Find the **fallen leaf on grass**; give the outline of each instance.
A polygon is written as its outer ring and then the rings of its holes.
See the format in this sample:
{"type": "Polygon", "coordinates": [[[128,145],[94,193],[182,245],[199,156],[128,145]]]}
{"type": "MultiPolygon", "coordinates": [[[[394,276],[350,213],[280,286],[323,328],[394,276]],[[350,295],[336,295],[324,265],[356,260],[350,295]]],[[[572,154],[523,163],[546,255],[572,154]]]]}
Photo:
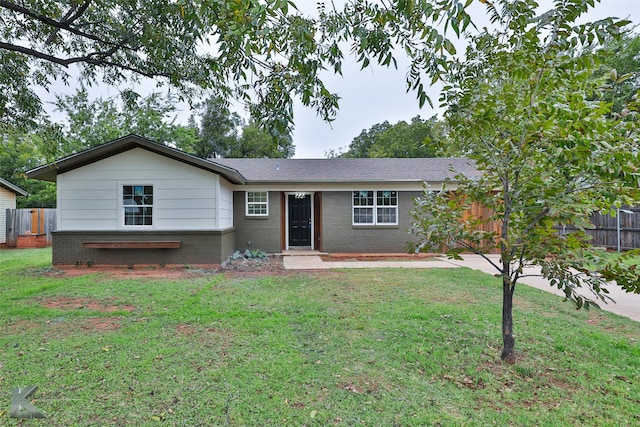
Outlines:
{"type": "Polygon", "coordinates": [[[358,389],[352,384],[348,384],[343,387],[344,390],[350,391],[354,393],[360,393],[358,389]]]}

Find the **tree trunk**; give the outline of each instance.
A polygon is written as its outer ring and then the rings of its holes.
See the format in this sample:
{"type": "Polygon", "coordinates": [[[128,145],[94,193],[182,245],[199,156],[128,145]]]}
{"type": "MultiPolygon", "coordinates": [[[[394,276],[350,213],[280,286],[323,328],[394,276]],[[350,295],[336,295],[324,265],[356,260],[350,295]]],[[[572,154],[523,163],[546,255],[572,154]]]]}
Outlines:
{"type": "Polygon", "coordinates": [[[513,320],[512,316],[514,285],[513,287],[509,276],[503,274],[503,295],[502,324],[503,348],[502,352],[501,359],[510,364],[515,363],[515,352],[514,348],[515,340],[513,336],[513,320]]]}

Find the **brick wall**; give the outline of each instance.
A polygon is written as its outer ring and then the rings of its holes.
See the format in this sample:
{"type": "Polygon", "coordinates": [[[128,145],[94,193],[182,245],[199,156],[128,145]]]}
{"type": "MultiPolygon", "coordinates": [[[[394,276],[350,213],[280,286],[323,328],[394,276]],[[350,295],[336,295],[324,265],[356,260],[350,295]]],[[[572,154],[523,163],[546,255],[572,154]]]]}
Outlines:
{"type": "Polygon", "coordinates": [[[246,249],[258,249],[270,253],[279,253],[281,250],[281,196],[280,192],[269,192],[269,198],[268,217],[247,217],[245,214],[246,210],[245,203],[245,192],[234,192],[234,225],[236,229],[236,249],[243,251],[246,249]]]}
{"type": "Polygon", "coordinates": [[[406,232],[410,227],[412,222],[409,212],[414,209],[413,198],[419,196],[421,192],[399,192],[398,220],[399,224],[392,226],[352,226],[352,192],[323,192],[323,251],[331,253],[395,253],[406,252],[408,242],[412,240],[412,236],[406,232]]]}
{"type": "Polygon", "coordinates": [[[53,265],[60,265],[88,264],[96,265],[113,265],[130,266],[138,264],[167,265],[203,265],[220,264],[230,256],[235,242],[235,230],[231,229],[223,231],[165,231],[161,232],[145,231],[59,231],[53,232],[53,265]],[[181,243],[179,248],[175,249],[94,249],[81,247],[83,242],[109,241],[177,241],[181,243]]]}
{"type": "Polygon", "coordinates": [[[33,234],[31,235],[21,235],[17,237],[16,248],[43,248],[47,246],[47,236],[44,234],[33,234]]]}

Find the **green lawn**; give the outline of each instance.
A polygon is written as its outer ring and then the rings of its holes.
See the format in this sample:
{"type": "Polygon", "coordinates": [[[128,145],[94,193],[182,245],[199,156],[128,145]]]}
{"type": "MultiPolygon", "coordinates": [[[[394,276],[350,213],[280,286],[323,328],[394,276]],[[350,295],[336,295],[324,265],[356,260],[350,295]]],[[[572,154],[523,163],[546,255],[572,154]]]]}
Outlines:
{"type": "Polygon", "coordinates": [[[517,289],[514,314],[519,361],[513,366],[499,362],[501,297],[498,279],[466,269],[440,270],[379,269],[236,277],[220,274],[198,275],[180,280],[158,279],[114,279],[102,274],[69,278],[51,271],[49,250],[0,251],[0,415],[0,425],[86,426],[91,425],[140,426],[532,426],[623,426],[640,424],[640,323],[607,313],[578,311],[550,294],[524,287],[517,289]],[[8,416],[11,388],[37,384],[34,405],[47,414],[47,420],[21,422],[8,416]]]}

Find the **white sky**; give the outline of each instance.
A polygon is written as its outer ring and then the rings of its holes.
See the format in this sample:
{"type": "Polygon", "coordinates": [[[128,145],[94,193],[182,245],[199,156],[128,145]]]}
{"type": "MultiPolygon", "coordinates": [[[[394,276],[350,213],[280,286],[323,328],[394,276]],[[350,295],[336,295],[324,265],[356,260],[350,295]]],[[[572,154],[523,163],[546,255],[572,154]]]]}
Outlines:
{"type": "MultiPolygon", "coordinates": [[[[355,61],[345,58],[342,77],[329,73],[323,79],[329,90],[341,96],[340,107],[337,117],[331,124],[322,121],[314,111],[297,104],[294,111],[295,129],[293,135],[293,141],[295,145],[295,158],[324,158],[329,150],[337,150],[347,147],[360,132],[386,120],[393,124],[403,120],[408,122],[419,114],[424,120],[438,113],[438,89],[433,87],[430,92],[435,111],[427,104],[420,110],[414,92],[407,93],[405,83],[408,62],[402,64],[399,60],[398,69],[373,66],[361,71],[355,61]]],[[[640,24],[640,0],[602,0],[590,13],[587,18],[593,20],[609,16],[628,18],[635,24],[640,24]]],[[[484,18],[484,7],[476,1],[471,14],[477,26],[482,27],[489,22],[484,18]]],[[[89,89],[96,96],[108,97],[118,95],[118,89],[97,85],[89,89]]],[[[41,93],[45,101],[53,99],[53,94],[72,94],[76,89],[72,87],[51,87],[51,93],[41,93]]],[[[293,0],[299,9],[312,14],[319,0],[293,0]]],[[[191,113],[185,109],[178,114],[178,122],[186,122],[191,113]]],[[[552,4],[552,0],[539,0],[542,10],[548,10],[552,4]]],[[[53,119],[60,115],[50,111],[53,119]]],[[[337,6],[345,0],[334,0],[337,6]]],[[[332,0],[323,0],[329,4],[332,0]]]]}

